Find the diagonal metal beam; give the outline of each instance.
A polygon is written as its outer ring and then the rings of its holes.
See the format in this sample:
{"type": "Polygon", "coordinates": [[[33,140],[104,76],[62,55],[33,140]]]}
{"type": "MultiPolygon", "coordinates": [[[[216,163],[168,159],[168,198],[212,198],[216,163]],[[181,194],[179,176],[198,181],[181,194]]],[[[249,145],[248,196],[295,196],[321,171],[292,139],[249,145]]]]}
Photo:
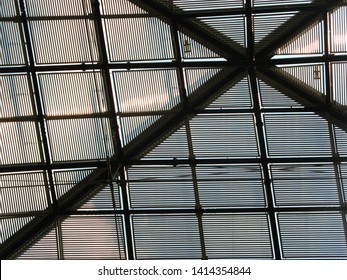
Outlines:
{"type": "MultiPolygon", "coordinates": [[[[58,200],[58,206],[55,210],[37,218],[21,229],[1,245],[0,254],[0,259],[6,259],[10,258],[23,247],[35,236],[39,235],[43,230],[52,225],[55,221],[59,219],[61,215],[69,209],[72,209],[83,202],[83,199],[90,196],[98,191],[100,187],[100,182],[105,182],[108,177],[108,169],[102,167],[97,169],[85,179],[79,183],[69,192],[65,196],[58,200]]],[[[238,67],[236,70],[227,72],[228,74],[223,73],[223,79],[209,87],[203,86],[198,91],[198,97],[194,101],[190,103],[188,108],[179,112],[173,113],[173,116],[167,119],[162,119],[153,125],[150,129],[143,132],[137,136],[135,140],[136,144],[123,155],[124,159],[139,158],[150,147],[159,141],[171,130],[186,118],[192,111],[206,102],[212,95],[217,94],[233,81],[236,81],[239,76],[243,74],[244,69],[238,67]]],[[[124,164],[114,157],[111,160],[112,170],[117,171],[121,169],[124,164]]]]}
{"type": "Polygon", "coordinates": [[[306,26],[319,17],[323,16],[323,14],[334,6],[342,2],[342,0],[333,0],[329,1],[325,1],[324,5],[316,6],[312,6],[312,9],[308,12],[301,12],[291,20],[287,23],[290,28],[288,28],[277,37],[270,41],[262,50],[258,52],[256,58],[259,59],[265,58],[270,59],[273,55],[277,48],[278,48],[284,44],[289,40],[287,39],[293,38],[297,34],[301,32],[306,26]]]}
{"type": "MultiPolygon", "coordinates": [[[[232,71],[230,69],[229,72],[226,76],[224,72],[220,74],[225,76],[218,82],[212,85],[208,86],[208,83],[199,88],[196,93],[196,98],[190,101],[188,108],[184,109],[177,113],[170,116],[167,116],[164,122],[160,121],[141,134],[141,137],[137,137],[137,139],[132,142],[137,142],[135,146],[127,151],[124,152],[124,158],[129,159],[138,159],[142,157],[154,143],[158,143],[158,141],[162,140],[173,128],[184,121],[186,117],[192,115],[195,109],[204,104],[214,95],[220,94],[226,87],[231,86],[231,83],[237,79],[244,74],[245,69],[241,68],[238,68],[232,71]],[[141,141],[139,142],[139,138],[141,141]]],[[[132,143],[128,143],[131,147],[132,143]]]]}
{"type": "Polygon", "coordinates": [[[269,84],[275,88],[279,88],[275,83],[280,84],[289,90],[284,94],[286,94],[295,100],[298,98],[298,95],[303,99],[315,106],[322,108],[322,110],[315,112],[325,118],[326,118],[326,115],[330,115],[334,123],[342,129],[347,132],[347,112],[343,109],[339,107],[332,103],[327,104],[325,99],[323,99],[316,95],[311,93],[300,86],[300,84],[294,82],[288,79],[273,69],[269,68],[261,67],[256,68],[262,74],[266,76],[264,77],[269,84]],[[292,94],[294,92],[297,94],[292,94]]]}
{"type": "Polygon", "coordinates": [[[207,41],[211,45],[216,47],[216,50],[220,50],[230,57],[226,58],[233,58],[241,60],[245,60],[245,56],[237,51],[227,44],[220,39],[219,39],[202,29],[197,25],[192,22],[188,19],[184,19],[178,14],[174,12],[166,6],[156,1],[150,0],[129,0],[129,1],[142,8],[146,10],[154,10],[159,13],[169,18],[173,21],[185,28],[191,32],[207,41]]]}
{"type": "Polygon", "coordinates": [[[107,168],[99,168],[83,180],[76,185],[73,189],[58,200],[58,205],[51,211],[36,217],[26,225],[19,230],[7,240],[1,244],[0,251],[0,258],[1,260],[12,258],[16,254],[27,244],[33,239],[36,238],[42,234],[58,220],[64,212],[80,202],[84,196],[88,196],[95,192],[98,186],[94,182],[105,182],[105,178],[107,178],[107,168]]]}

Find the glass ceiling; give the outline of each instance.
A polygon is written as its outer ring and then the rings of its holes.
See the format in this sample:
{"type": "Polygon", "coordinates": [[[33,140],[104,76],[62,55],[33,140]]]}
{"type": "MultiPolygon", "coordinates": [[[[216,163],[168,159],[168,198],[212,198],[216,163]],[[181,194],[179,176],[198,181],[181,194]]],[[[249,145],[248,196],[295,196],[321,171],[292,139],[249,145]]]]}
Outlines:
{"type": "Polygon", "coordinates": [[[347,85],[347,4],[343,0],[318,1],[252,0],[2,0],[0,7],[0,259],[190,259],[247,258],[268,259],[347,259],[347,85]]]}

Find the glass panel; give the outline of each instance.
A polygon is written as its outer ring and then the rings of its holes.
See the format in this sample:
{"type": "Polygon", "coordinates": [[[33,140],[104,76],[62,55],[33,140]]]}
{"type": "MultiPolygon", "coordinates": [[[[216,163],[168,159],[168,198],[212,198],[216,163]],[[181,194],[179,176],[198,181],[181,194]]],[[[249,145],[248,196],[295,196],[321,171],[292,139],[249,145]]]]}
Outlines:
{"type": "Polygon", "coordinates": [[[23,45],[20,32],[19,25],[18,23],[5,21],[0,21],[0,65],[24,65],[25,63],[23,51],[23,45]]]}
{"type": "Polygon", "coordinates": [[[332,77],[331,81],[332,85],[333,100],[338,104],[335,105],[338,105],[347,106],[347,86],[346,79],[347,67],[347,63],[345,62],[343,63],[332,63],[332,77]]]}
{"type": "Polygon", "coordinates": [[[12,214],[28,212],[33,211],[41,211],[47,209],[49,202],[49,195],[45,187],[45,181],[43,173],[22,173],[18,174],[14,173],[4,175],[0,175],[0,214],[12,214]]]}
{"type": "Polygon", "coordinates": [[[326,90],[325,85],[325,69],[323,64],[316,64],[312,65],[288,66],[279,66],[279,72],[287,78],[295,83],[299,84],[302,87],[312,92],[320,95],[325,93],[326,90]]]}
{"type": "Polygon", "coordinates": [[[253,0],[254,5],[255,7],[268,6],[275,6],[280,5],[282,6],[300,4],[309,4],[315,1],[313,0],[293,0],[287,1],[289,0],[253,0]]]}
{"type": "Polygon", "coordinates": [[[71,260],[88,259],[92,260],[117,259],[125,259],[125,244],[123,232],[123,222],[122,217],[106,216],[71,216],[64,220],[61,225],[63,252],[65,260],[71,260]]]}
{"type": "Polygon", "coordinates": [[[83,170],[73,169],[75,170],[53,171],[54,180],[55,192],[58,199],[60,198],[75,187],[78,183],[87,178],[87,176],[91,174],[93,171],[93,169],[81,169],[83,170]]]}
{"type": "Polygon", "coordinates": [[[343,223],[343,219],[341,213],[280,213],[278,216],[281,234],[282,246],[283,254],[285,258],[324,258],[347,258],[347,249],[345,233],[343,223]]]}
{"type": "Polygon", "coordinates": [[[304,164],[300,165],[296,164],[290,165],[271,165],[271,171],[272,175],[275,199],[278,206],[295,206],[322,205],[339,206],[339,201],[337,181],[338,174],[335,174],[333,165],[321,164],[304,164]]]}
{"type": "Polygon", "coordinates": [[[45,111],[48,116],[63,116],[94,114],[108,111],[102,77],[100,72],[84,72],[82,73],[70,73],[48,74],[39,74],[38,78],[44,103],[45,111]]]}
{"type": "Polygon", "coordinates": [[[169,25],[165,21],[167,20],[151,17],[143,17],[141,18],[126,18],[106,19],[104,20],[107,40],[108,44],[109,58],[111,62],[118,61],[147,60],[171,59],[174,57],[170,29],[169,25]]]}
{"type": "Polygon", "coordinates": [[[1,137],[0,148],[1,152],[0,157],[0,164],[9,164],[32,163],[36,163],[41,161],[39,142],[37,134],[36,126],[34,122],[0,122],[0,133],[1,137]]]}
{"type": "Polygon", "coordinates": [[[197,217],[194,215],[162,215],[134,215],[133,218],[134,238],[136,255],[136,259],[201,259],[201,251],[197,217]]]}
{"type": "Polygon", "coordinates": [[[243,108],[251,108],[253,107],[248,79],[247,77],[243,78],[243,79],[223,93],[208,106],[207,105],[206,109],[222,109],[243,108]]]}
{"type": "Polygon", "coordinates": [[[324,50],[323,39],[323,21],[318,21],[320,22],[315,22],[311,24],[302,32],[292,38],[285,44],[278,49],[275,53],[277,55],[291,55],[314,54],[322,54],[324,50]]]}
{"type": "Polygon", "coordinates": [[[113,156],[113,148],[111,131],[109,121],[108,119],[97,118],[93,119],[74,119],[52,120],[48,120],[47,123],[48,132],[52,151],[52,161],[64,161],[71,160],[75,161],[79,160],[100,159],[104,159],[108,156],[113,156]]]}
{"type": "Polygon", "coordinates": [[[34,219],[35,218],[31,216],[29,217],[1,218],[0,219],[0,233],[1,231],[0,238],[0,244],[1,244],[11,237],[13,235],[19,230],[29,223],[30,221],[34,219]]]}
{"type": "Polygon", "coordinates": [[[235,8],[239,8],[243,7],[243,0],[216,0],[212,1],[208,0],[172,0],[173,4],[176,10],[183,9],[181,10],[187,11],[194,10],[192,11],[207,10],[222,9],[235,8]]]}
{"type": "Polygon", "coordinates": [[[57,242],[56,231],[54,228],[46,234],[22,253],[17,259],[22,260],[34,259],[39,260],[57,260],[58,258],[58,247],[57,242]]]}
{"type": "Polygon", "coordinates": [[[123,113],[132,112],[144,112],[170,110],[180,102],[180,95],[178,87],[177,74],[175,70],[155,70],[151,71],[147,70],[148,71],[138,71],[116,72],[113,73],[114,77],[115,86],[117,93],[118,110],[123,113]]]}
{"type": "Polygon", "coordinates": [[[343,6],[336,9],[332,12],[330,17],[331,25],[331,52],[334,53],[343,53],[347,52],[347,6],[343,6]]]}
{"type": "Polygon", "coordinates": [[[269,155],[274,156],[304,157],[309,156],[331,156],[331,148],[328,124],[326,120],[314,114],[265,114],[265,124],[269,155]]]}
{"type": "Polygon", "coordinates": [[[94,23],[88,20],[56,20],[44,21],[39,20],[35,21],[30,21],[30,26],[32,33],[35,56],[37,64],[75,63],[82,63],[98,61],[99,59],[94,23]]]}
{"type": "Polygon", "coordinates": [[[18,75],[12,74],[10,75],[0,75],[0,118],[6,118],[26,116],[30,116],[34,114],[33,109],[32,99],[28,83],[28,77],[25,75],[18,75]]]}
{"type": "Polygon", "coordinates": [[[168,166],[151,166],[145,167],[135,166],[128,169],[129,191],[131,206],[134,208],[171,208],[188,207],[193,208],[195,205],[194,192],[192,179],[192,175],[190,167],[181,165],[176,167],[168,166]]]}
{"type": "Polygon", "coordinates": [[[238,258],[236,259],[247,258],[272,258],[272,249],[268,222],[266,214],[207,214],[202,216],[204,230],[204,234],[206,246],[206,253],[209,259],[218,258],[223,259],[238,258]]]}
{"type": "Polygon", "coordinates": [[[200,202],[203,208],[230,207],[265,207],[264,189],[262,179],[261,169],[260,165],[217,165],[211,164],[209,165],[197,165],[196,170],[198,182],[200,202]]]}
{"type": "Polygon", "coordinates": [[[26,4],[27,15],[30,17],[51,16],[63,16],[88,15],[92,12],[91,1],[85,0],[58,0],[60,1],[54,0],[25,0],[26,4]]]}
{"type": "Polygon", "coordinates": [[[199,158],[210,157],[234,158],[237,157],[255,157],[259,156],[253,116],[252,114],[216,114],[212,115],[199,115],[191,120],[190,123],[193,145],[195,155],[199,158]]]}

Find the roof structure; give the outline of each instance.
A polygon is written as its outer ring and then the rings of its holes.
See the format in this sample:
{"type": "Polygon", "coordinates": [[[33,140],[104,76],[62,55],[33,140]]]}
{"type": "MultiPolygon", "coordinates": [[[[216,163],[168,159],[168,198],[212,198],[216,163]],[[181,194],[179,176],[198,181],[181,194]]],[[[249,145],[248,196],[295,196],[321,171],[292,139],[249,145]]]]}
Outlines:
{"type": "Polygon", "coordinates": [[[340,0],[210,0],[1,0],[0,8],[0,259],[178,259],[250,258],[265,259],[347,259],[347,84],[347,2],[340,0]]]}

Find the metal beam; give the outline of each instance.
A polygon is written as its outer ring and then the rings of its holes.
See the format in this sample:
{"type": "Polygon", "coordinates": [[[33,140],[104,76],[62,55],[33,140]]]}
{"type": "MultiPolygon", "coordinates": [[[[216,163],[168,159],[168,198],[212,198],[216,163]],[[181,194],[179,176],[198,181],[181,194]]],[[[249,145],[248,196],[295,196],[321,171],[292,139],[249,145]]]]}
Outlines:
{"type": "MultiPolygon", "coordinates": [[[[192,163],[197,164],[248,164],[257,164],[262,161],[258,158],[239,158],[217,159],[201,159],[197,158],[193,159],[148,159],[144,160],[138,159],[131,159],[123,158],[120,164],[125,166],[138,165],[188,165],[192,163]]],[[[270,158],[267,161],[272,164],[281,163],[313,163],[317,162],[322,163],[347,162],[347,157],[341,156],[337,158],[335,157],[323,156],[325,157],[307,157],[298,159],[294,157],[270,158]]],[[[107,160],[101,161],[70,162],[54,163],[51,165],[53,170],[59,170],[87,168],[107,168],[107,160]]],[[[20,172],[45,171],[46,165],[44,164],[39,165],[33,164],[29,165],[25,164],[16,166],[9,165],[0,167],[0,173],[2,174],[20,172]]],[[[116,166],[116,161],[111,158],[112,165],[116,166]]]]}
{"type": "MultiPolygon", "coordinates": [[[[264,214],[266,211],[262,208],[251,207],[239,208],[202,208],[198,209],[194,208],[181,208],[159,209],[133,209],[128,212],[123,210],[117,210],[116,213],[122,215],[126,214],[135,215],[144,215],[167,214],[212,214],[239,213],[243,214],[250,213],[260,213],[264,214]]],[[[335,212],[347,211],[347,207],[335,206],[303,206],[301,207],[295,206],[291,207],[276,207],[276,213],[295,213],[316,212],[314,213],[323,212],[335,212]]],[[[92,211],[94,210],[82,211],[74,211],[68,210],[61,216],[78,215],[111,215],[115,213],[113,210],[100,210],[92,211]]]]}
{"type": "Polygon", "coordinates": [[[196,93],[197,94],[197,98],[189,102],[189,110],[182,110],[167,117],[167,118],[157,122],[148,129],[139,137],[138,137],[133,141],[129,143],[130,149],[124,151],[124,158],[129,159],[138,159],[155,143],[161,139],[175,127],[179,124],[183,122],[188,115],[192,114],[193,110],[199,106],[203,104],[208,100],[214,95],[219,95],[217,94],[227,86],[230,82],[234,80],[238,77],[243,74],[244,70],[240,68],[235,69],[237,70],[231,71],[227,74],[221,73],[224,77],[218,82],[212,85],[208,86],[208,84],[203,85],[196,93]],[[132,142],[136,143],[133,146],[132,142]]]}
{"type": "Polygon", "coordinates": [[[69,209],[80,202],[83,197],[87,197],[96,191],[100,185],[93,182],[106,182],[107,176],[107,168],[105,169],[98,169],[81,181],[69,192],[61,198],[59,199],[57,207],[45,215],[41,215],[35,218],[26,225],[20,229],[8,239],[1,244],[0,259],[8,259],[13,257],[18,251],[29,243],[32,238],[36,237],[45,232],[46,229],[55,224],[55,223],[67,209],[69,209]]]}
{"type": "Polygon", "coordinates": [[[25,7],[24,0],[19,0],[19,7],[16,1],[16,5],[17,13],[20,14],[20,19],[23,27],[23,31],[27,49],[28,61],[30,70],[27,74],[28,82],[31,92],[35,97],[33,100],[35,101],[36,113],[37,121],[36,125],[38,125],[40,129],[38,130],[38,143],[42,142],[42,146],[39,147],[42,159],[45,163],[47,174],[47,182],[45,182],[47,195],[46,199],[47,199],[48,208],[52,210],[57,209],[57,198],[55,190],[54,185],[53,175],[51,165],[51,159],[50,150],[44,117],[44,111],[43,106],[39,92],[39,84],[37,75],[34,68],[35,62],[33,47],[25,7]],[[41,135],[39,135],[40,131],[41,135]]]}
{"type": "Polygon", "coordinates": [[[214,51],[218,51],[218,50],[222,51],[221,55],[225,54],[229,56],[228,58],[243,60],[245,59],[245,56],[231,47],[220,39],[210,34],[191,21],[183,18],[164,5],[156,1],[150,0],[128,0],[131,2],[140,7],[146,9],[144,10],[152,9],[174,21],[181,26],[192,32],[196,35],[205,40],[211,45],[215,47],[214,51]]]}
{"type": "Polygon", "coordinates": [[[257,136],[259,145],[261,161],[262,170],[264,178],[265,192],[266,199],[267,203],[267,210],[269,215],[270,227],[271,234],[275,259],[281,259],[281,251],[279,241],[279,234],[275,212],[275,206],[274,199],[272,193],[271,181],[270,176],[269,163],[267,155],[266,138],[263,128],[263,121],[261,112],[257,81],[256,77],[254,59],[255,61],[254,42],[254,31],[253,26],[254,26],[252,10],[252,0],[246,0],[247,36],[247,42],[248,46],[247,51],[247,55],[249,63],[249,68],[248,68],[251,92],[252,99],[253,99],[257,136]]]}
{"type": "MultiPolygon", "coordinates": [[[[21,229],[9,239],[3,243],[1,250],[0,258],[5,259],[10,258],[12,254],[27,244],[31,240],[32,236],[35,236],[41,232],[43,228],[47,228],[49,226],[60,217],[61,213],[68,209],[74,208],[74,206],[79,204],[84,198],[89,196],[97,190],[101,185],[94,182],[103,182],[107,177],[107,169],[98,168],[84,180],[75,187],[61,199],[59,199],[59,204],[56,210],[45,216],[35,219],[26,226],[21,229]]],[[[175,113],[173,117],[166,121],[160,120],[161,126],[147,137],[148,130],[137,136],[140,141],[123,156],[128,159],[135,157],[139,157],[147,147],[152,145],[168,131],[176,126],[177,122],[184,120],[188,112],[180,111],[182,112],[175,113]]],[[[239,76],[243,72],[238,69],[231,72],[227,75],[219,82],[201,93],[200,98],[195,99],[191,105],[193,109],[204,103],[207,99],[211,97],[211,93],[216,94],[232,80],[239,76]]],[[[122,164],[113,158],[111,160],[112,170],[120,170],[122,164]]]]}
{"type": "MultiPolygon", "coordinates": [[[[111,63],[103,66],[99,64],[101,63],[93,64],[50,65],[20,66],[7,66],[1,68],[1,74],[7,75],[5,74],[25,73],[33,70],[36,72],[50,72],[83,71],[99,71],[101,67],[102,69],[126,71],[140,69],[172,69],[180,67],[187,68],[202,67],[200,68],[213,67],[234,67],[242,65],[247,66],[247,59],[234,59],[230,60],[218,59],[212,59],[208,60],[202,60],[200,61],[188,60],[180,62],[175,61],[165,62],[157,61],[159,62],[133,62],[121,63],[123,62],[111,63]]],[[[322,55],[320,56],[303,57],[281,58],[276,58],[270,59],[261,57],[257,57],[257,59],[254,63],[259,66],[271,66],[285,64],[300,64],[325,62],[326,58],[322,55]]],[[[328,54],[328,60],[332,62],[343,62],[347,61],[347,55],[340,55],[328,54]]]]}
{"type": "MultiPolygon", "coordinates": [[[[266,76],[269,84],[271,85],[274,84],[270,81],[274,81],[282,85],[289,90],[286,94],[294,98],[294,100],[298,97],[291,94],[294,92],[302,98],[306,99],[309,103],[313,104],[318,107],[323,108],[323,112],[315,112],[319,114],[324,118],[328,115],[332,116],[332,121],[342,129],[347,131],[347,113],[344,109],[337,106],[331,103],[327,104],[325,100],[311,93],[304,89],[298,84],[296,84],[284,77],[279,73],[269,68],[257,67],[258,71],[266,76]]],[[[272,85],[276,88],[278,86],[272,85]]]]}
{"type": "Polygon", "coordinates": [[[293,38],[297,34],[301,32],[304,28],[318,17],[323,15],[325,11],[329,9],[337,4],[341,2],[341,0],[332,0],[330,1],[325,1],[325,5],[316,6],[312,6],[311,10],[307,12],[302,12],[297,15],[291,20],[288,23],[289,28],[285,31],[281,33],[279,37],[275,38],[268,43],[266,47],[259,51],[257,55],[257,59],[260,58],[271,58],[276,50],[278,48],[284,44],[289,40],[287,39],[293,38]]]}

